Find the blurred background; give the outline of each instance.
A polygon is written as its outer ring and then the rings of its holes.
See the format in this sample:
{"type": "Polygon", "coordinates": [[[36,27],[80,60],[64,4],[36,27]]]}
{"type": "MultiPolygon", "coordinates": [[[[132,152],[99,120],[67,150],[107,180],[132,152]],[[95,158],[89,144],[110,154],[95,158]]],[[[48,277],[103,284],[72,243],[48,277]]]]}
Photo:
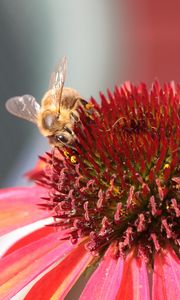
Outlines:
{"type": "Polygon", "coordinates": [[[6,112],[4,106],[5,102],[8,98],[16,95],[31,94],[39,101],[48,88],[49,77],[55,66],[62,56],[66,55],[68,59],[68,68],[66,85],[76,88],[87,101],[92,95],[98,100],[99,91],[106,91],[107,86],[113,90],[114,84],[120,84],[127,80],[137,83],[144,80],[150,86],[155,77],[161,81],[180,80],[180,21],[179,14],[180,4],[179,0],[169,1],[141,0],[133,1],[116,0],[112,1],[106,0],[65,0],[0,0],[0,118],[1,122],[0,131],[0,183],[1,187],[20,185],[25,184],[23,174],[35,165],[38,155],[49,149],[48,143],[39,133],[36,126],[23,120],[15,118],[6,112]]]}

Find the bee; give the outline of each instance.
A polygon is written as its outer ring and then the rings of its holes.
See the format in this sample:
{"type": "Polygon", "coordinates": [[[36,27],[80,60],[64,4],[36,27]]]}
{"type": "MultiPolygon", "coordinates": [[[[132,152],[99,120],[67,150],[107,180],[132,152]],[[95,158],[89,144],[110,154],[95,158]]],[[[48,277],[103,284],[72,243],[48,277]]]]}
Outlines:
{"type": "Polygon", "coordinates": [[[88,102],[82,98],[78,92],[74,89],[66,87],[64,87],[65,77],[66,77],[67,61],[66,57],[63,57],[57,66],[55,70],[51,75],[49,89],[45,94],[41,101],[41,106],[32,95],[28,95],[18,96],[8,99],[5,105],[7,110],[12,114],[16,116],[27,120],[32,122],[36,124],[40,131],[42,135],[48,138],[49,142],[52,146],[56,146],[61,147],[65,146],[73,148],[75,137],[73,130],[75,123],[79,122],[79,114],[78,109],[81,105],[84,111],[88,102]]]}

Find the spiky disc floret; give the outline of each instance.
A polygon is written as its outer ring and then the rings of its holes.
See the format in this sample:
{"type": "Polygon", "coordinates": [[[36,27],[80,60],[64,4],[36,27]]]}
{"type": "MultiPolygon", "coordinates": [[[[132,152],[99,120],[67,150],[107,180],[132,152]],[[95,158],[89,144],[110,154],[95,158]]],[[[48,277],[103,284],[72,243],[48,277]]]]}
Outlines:
{"type": "Polygon", "coordinates": [[[179,200],[179,191],[180,183],[178,154],[180,135],[179,105],[180,101],[180,87],[174,88],[173,84],[166,84],[162,89],[156,81],[149,93],[145,84],[136,87],[129,84],[116,88],[112,95],[108,90],[108,97],[100,94],[102,102],[100,106],[92,98],[93,109],[90,114],[82,112],[81,117],[82,126],[75,128],[77,142],[74,150],[61,151],[57,149],[46,159],[47,165],[46,174],[38,181],[49,188],[50,194],[48,205],[55,213],[56,225],[69,229],[69,236],[74,243],[81,237],[87,237],[87,249],[94,253],[99,253],[107,248],[110,243],[114,242],[116,256],[125,255],[130,249],[134,248],[138,256],[142,255],[147,259],[151,259],[154,253],[169,242],[177,250],[179,245],[178,232],[180,211],[178,206],[179,200]]]}

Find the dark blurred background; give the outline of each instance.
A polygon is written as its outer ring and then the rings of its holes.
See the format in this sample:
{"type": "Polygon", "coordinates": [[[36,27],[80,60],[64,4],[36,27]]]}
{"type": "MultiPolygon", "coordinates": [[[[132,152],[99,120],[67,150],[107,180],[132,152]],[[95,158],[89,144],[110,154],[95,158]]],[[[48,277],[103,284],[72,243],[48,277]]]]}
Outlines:
{"type": "Polygon", "coordinates": [[[87,100],[92,95],[97,98],[100,90],[105,92],[107,87],[112,89],[115,84],[120,84],[129,79],[134,82],[145,81],[150,85],[154,78],[159,78],[160,82],[180,79],[180,20],[179,16],[180,4],[178,0],[171,1],[139,0],[135,1],[83,0],[30,0],[0,0],[0,118],[1,122],[0,131],[0,180],[1,186],[24,184],[22,174],[35,165],[38,155],[49,149],[48,143],[39,133],[36,127],[31,123],[16,118],[7,113],[4,107],[5,100],[12,96],[30,93],[40,101],[44,93],[48,88],[48,83],[50,75],[60,58],[65,54],[68,58],[68,69],[66,85],[76,88],[87,100]]]}

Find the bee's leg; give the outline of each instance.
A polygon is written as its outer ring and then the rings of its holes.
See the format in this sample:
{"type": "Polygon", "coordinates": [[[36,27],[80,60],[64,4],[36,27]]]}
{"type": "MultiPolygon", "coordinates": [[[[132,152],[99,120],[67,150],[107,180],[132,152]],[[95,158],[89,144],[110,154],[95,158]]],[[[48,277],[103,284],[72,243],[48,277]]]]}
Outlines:
{"type": "Polygon", "coordinates": [[[82,106],[86,107],[86,106],[88,103],[85,99],[79,98],[78,100],[82,106]]]}
{"type": "Polygon", "coordinates": [[[64,130],[70,134],[70,135],[74,135],[73,131],[68,127],[66,126],[65,125],[64,130]]]}
{"type": "Polygon", "coordinates": [[[92,115],[94,110],[94,107],[92,103],[91,102],[87,102],[87,101],[81,98],[79,99],[78,99],[80,104],[83,108],[85,113],[88,118],[92,119],[92,115]]]}
{"type": "Polygon", "coordinates": [[[80,120],[78,111],[78,107],[82,107],[82,108],[84,111],[87,117],[91,117],[89,116],[93,113],[92,112],[93,105],[85,100],[86,99],[78,98],[77,97],[73,111],[71,111],[70,116],[72,120],[72,121],[77,122],[81,121],[80,120]]]}
{"type": "Polygon", "coordinates": [[[70,117],[73,122],[78,122],[79,120],[79,115],[77,111],[74,111],[70,113],[70,117]]]}
{"type": "Polygon", "coordinates": [[[76,98],[76,101],[74,107],[76,109],[80,106],[84,108],[86,108],[86,105],[89,103],[84,99],[80,98],[76,98]]]}

